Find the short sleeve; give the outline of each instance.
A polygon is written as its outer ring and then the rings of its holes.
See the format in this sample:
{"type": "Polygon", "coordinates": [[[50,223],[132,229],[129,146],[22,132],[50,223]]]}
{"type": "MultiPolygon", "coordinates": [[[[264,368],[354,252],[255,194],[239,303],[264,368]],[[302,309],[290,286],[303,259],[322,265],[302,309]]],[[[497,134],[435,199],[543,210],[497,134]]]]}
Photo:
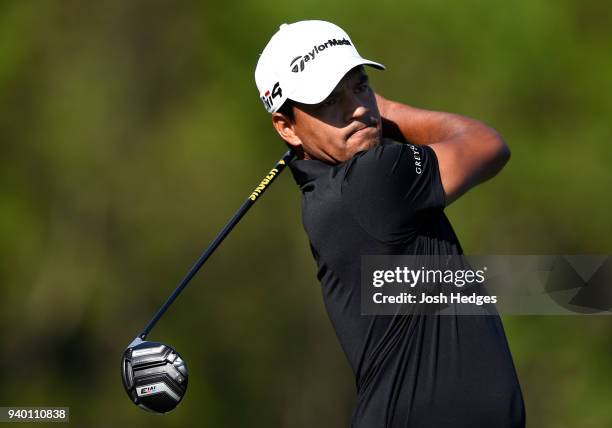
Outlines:
{"type": "Polygon", "coordinates": [[[434,151],[430,147],[410,144],[388,143],[378,145],[367,151],[361,152],[345,164],[344,174],[341,189],[343,202],[353,217],[369,234],[384,242],[392,242],[407,238],[413,234],[422,216],[427,210],[444,208],[445,196],[440,177],[437,159],[434,151]]]}

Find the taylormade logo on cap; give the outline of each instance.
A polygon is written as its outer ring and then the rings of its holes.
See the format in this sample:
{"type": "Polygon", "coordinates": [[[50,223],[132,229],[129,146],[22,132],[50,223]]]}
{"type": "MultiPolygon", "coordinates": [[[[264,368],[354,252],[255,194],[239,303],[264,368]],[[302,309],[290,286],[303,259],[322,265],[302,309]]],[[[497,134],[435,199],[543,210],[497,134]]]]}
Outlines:
{"type": "Polygon", "coordinates": [[[282,24],[277,32],[272,37],[260,55],[255,72],[255,79],[260,98],[269,114],[276,112],[287,99],[306,104],[316,104],[322,102],[332,91],[347,72],[358,65],[368,65],[384,70],[384,65],[362,58],[359,54],[347,33],[335,24],[317,19],[289,24],[282,24]]]}
{"type": "Polygon", "coordinates": [[[314,60],[317,54],[322,51],[329,47],[340,45],[351,45],[350,41],[344,38],[342,40],[332,39],[329,40],[323,44],[313,46],[312,51],[302,56],[298,56],[291,61],[290,67],[292,72],[297,73],[304,70],[305,64],[307,62],[310,60],[314,60]]]}

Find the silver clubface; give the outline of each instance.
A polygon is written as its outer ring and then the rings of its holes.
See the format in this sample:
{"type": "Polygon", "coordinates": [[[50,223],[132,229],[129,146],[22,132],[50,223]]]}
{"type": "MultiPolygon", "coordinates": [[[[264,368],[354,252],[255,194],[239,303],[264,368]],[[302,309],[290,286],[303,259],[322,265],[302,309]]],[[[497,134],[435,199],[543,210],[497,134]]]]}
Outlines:
{"type": "Polygon", "coordinates": [[[143,341],[137,339],[125,350],[122,361],[122,375],[124,387],[129,397],[135,404],[148,411],[162,414],[171,411],[180,403],[186,392],[188,381],[187,365],[175,349],[165,344],[154,342],[143,341]]]}

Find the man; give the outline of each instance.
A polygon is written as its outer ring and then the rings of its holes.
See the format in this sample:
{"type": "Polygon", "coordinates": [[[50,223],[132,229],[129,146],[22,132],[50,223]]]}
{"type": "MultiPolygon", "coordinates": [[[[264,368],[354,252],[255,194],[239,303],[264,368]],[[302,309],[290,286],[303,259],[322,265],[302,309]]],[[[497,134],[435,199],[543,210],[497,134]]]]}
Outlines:
{"type": "Polygon", "coordinates": [[[363,64],[384,70],[381,64],[361,58],[345,31],[325,21],[305,21],[282,25],[261,54],[254,74],[260,95],[279,135],[298,155],[289,166],[303,194],[303,221],[317,265],[326,309],[357,380],[357,402],[352,419],[352,427],[496,427],[521,427],[525,425],[524,400],[499,316],[442,316],[417,314],[388,316],[360,315],[360,255],[376,254],[439,255],[462,255],[462,250],[443,209],[467,190],[495,175],[509,159],[509,150],[500,135],[480,122],[457,115],[423,110],[384,99],[370,88],[363,64]]]}

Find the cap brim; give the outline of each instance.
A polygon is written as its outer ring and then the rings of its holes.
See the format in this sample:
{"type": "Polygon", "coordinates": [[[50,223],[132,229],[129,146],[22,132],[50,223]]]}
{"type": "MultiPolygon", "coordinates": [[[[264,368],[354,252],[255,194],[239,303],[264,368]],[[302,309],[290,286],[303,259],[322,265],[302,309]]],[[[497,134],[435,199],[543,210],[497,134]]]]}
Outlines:
{"type": "Polygon", "coordinates": [[[347,73],[356,66],[363,65],[368,65],[381,70],[385,70],[385,65],[359,57],[353,57],[331,66],[314,68],[309,75],[307,80],[300,79],[300,85],[287,97],[294,101],[305,104],[317,104],[325,100],[347,73]]]}

